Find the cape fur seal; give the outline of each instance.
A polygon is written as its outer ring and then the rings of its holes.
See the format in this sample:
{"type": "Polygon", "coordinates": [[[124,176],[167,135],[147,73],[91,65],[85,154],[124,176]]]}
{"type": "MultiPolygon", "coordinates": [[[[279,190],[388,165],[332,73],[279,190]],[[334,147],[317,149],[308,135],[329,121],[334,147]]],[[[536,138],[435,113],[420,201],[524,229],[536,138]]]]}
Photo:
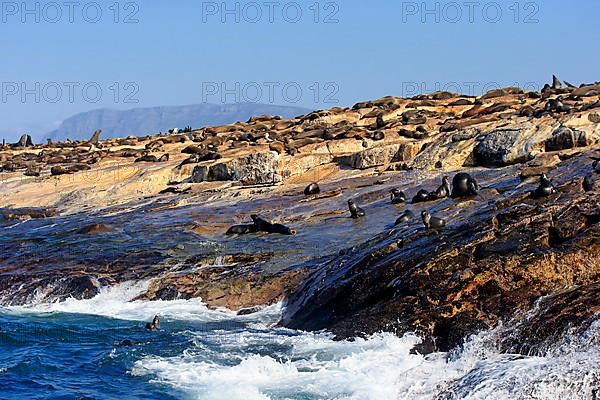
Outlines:
{"type": "Polygon", "coordinates": [[[446,221],[443,219],[436,217],[432,216],[428,211],[422,211],[422,217],[423,223],[427,230],[428,229],[438,229],[442,228],[446,226],[446,221]]]}
{"type": "Polygon", "coordinates": [[[158,315],[154,317],[152,322],[147,323],[145,327],[148,330],[155,331],[160,329],[160,319],[158,315]]]}
{"type": "Polygon", "coordinates": [[[553,184],[544,173],[540,178],[540,184],[537,189],[533,192],[533,197],[536,198],[540,198],[549,196],[552,194],[556,193],[556,189],[555,189],[553,184]]]}
{"type": "Polygon", "coordinates": [[[391,203],[395,205],[396,204],[402,204],[406,202],[406,196],[404,192],[398,189],[393,189],[391,192],[391,203]]]}
{"type": "Polygon", "coordinates": [[[443,177],[441,187],[440,185],[436,191],[431,193],[430,196],[433,200],[442,199],[450,196],[451,192],[451,186],[449,177],[443,177]]]}
{"type": "Polygon", "coordinates": [[[256,215],[252,215],[251,217],[257,230],[261,232],[270,233],[280,234],[285,235],[296,235],[297,231],[281,224],[269,222],[256,215]]]}
{"type": "Polygon", "coordinates": [[[396,226],[410,221],[410,220],[414,219],[414,214],[412,211],[408,210],[407,210],[399,216],[395,222],[395,224],[396,226]]]}
{"type": "Polygon", "coordinates": [[[297,231],[281,224],[276,223],[272,223],[262,218],[257,215],[252,215],[253,224],[241,225],[237,225],[230,227],[226,234],[227,235],[240,235],[254,233],[259,232],[263,232],[272,234],[291,235],[295,235],[297,231]]]}
{"type": "Polygon", "coordinates": [[[356,205],[355,201],[351,199],[349,201],[348,199],[348,204],[349,210],[353,219],[357,219],[366,216],[366,214],[364,210],[357,205],[356,205]]]}
{"type": "Polygon", "coordinates": [[[474,196],[478,195],[479,186],[477,182],[470,174],[466,173],[458,173],[453,179],[452,186],[452,190],[451,197],[454,198],[474,196]]]}
{"type": "Polygon", "coordinates": [[[431,200],[430,194],[428,191],[421,189],[423,190],[419,190],[417,194],[413,197],[412,202],[413,204],[427,202],[431,200]]]}
{"type": "Polygon", "coordinates": [[[91,144],[96,145],[99,143],[99,139],[100,135],[102,132],[102,130],[96,130],[89,141],[88,140],[88,144],[91,144]]]}
{"type": "Polygon", "coordinates": [[[318,184],[316,183],[311,183],[310,185],[305,188],[304,193],[306,196],[315,195],[320,193],[320,188],[318,184]]]}

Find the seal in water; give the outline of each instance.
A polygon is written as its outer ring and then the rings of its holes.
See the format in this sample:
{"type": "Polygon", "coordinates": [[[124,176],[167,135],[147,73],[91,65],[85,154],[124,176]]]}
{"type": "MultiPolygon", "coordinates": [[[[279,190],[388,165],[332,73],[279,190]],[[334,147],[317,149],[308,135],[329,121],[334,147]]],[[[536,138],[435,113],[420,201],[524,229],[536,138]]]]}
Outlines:
{"type": "Polygon", "coordinates": [[[429,212],[425,211],[422,211],[422,217],[423,223],[427,230],[428,229],[438,229],[442,228],[446,226],[446,221],[443,219],[436,217],[432,216],[429,212]]]}
{"type": "Polygon", "coordinates": [[[153,321],[146,324],[145,328],[152,331],[155,331],[160,329],[160,319],[158,315],[154,317],[153,321]]]}
{"type": "Polygon", "coordinates": [[[474,196],[478,195],[479,186],[475,179],[471,177],[471,175],[467,173],[458,173],[453,179],[452,186],[452,190],[451,197],[454,198],[474,196]]]}
{"type": "Polygon", "coordinates": [[[412,211],[408,210],[399,216],[395,223],[395,226],[399,225],[403,223],[409,222],[410,220],[414,219],[414,214],[412,211]]]}
{"type": "Polygon", "coordinates": [[[406,196],[404,192],[398,189],[393,189],[391,192],[391,200],[392,204],[402,204],[406,202],[406,196]]]}
{"type": "Polygon", "coordinates": [[[354,201],[350,199],[349,201],[348,199],[348,204],[352,219],[357,219],[366,216],[366,214],[364,210],[358,206],[356,205],[354,201]]]}
{"type": "Polygon", "coordinates": [[[320,193],[320,188],[318,184],[316,183],[311,183],[310,185],[305,188],[304,193],[306,196],[315,195],[320,193]]]}
{"type": "Polygon", "coordinates": [[[419,190],[419,192],[413,197],[412,202],[413,204],[425,202],[430,201],[430,194],[428,191],[424,190],[419,190]]]}
{"type": "Polygon", "coordinates": [[[553,183],[549,180],[545,174],[542,174],[539,187],[533,192],[533,197],[536,198],[546,197],[551,195],[552,194],[556,193],[556,189],[554,187],[553,183]]]}
{"type": "Polygon", "coordinates": [[[583,181],[583,188],[585,192],[589,192],[594,190],[594,183],[592,177],[592,175],[586,175],[583,181]]]}

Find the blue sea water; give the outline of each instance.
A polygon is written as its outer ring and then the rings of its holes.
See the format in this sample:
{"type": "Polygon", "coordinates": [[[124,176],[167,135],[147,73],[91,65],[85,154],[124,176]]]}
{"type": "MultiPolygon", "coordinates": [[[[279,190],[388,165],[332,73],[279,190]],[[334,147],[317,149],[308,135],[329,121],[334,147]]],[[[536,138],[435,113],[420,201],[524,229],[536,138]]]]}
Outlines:
{"type": "Polygon", "coordinates": [[[499,354],[494,347],[495,338],[507,332],[501,328],[472,337],[460,351],[450,354],[417,355],[409,351],[420,340],[411,334],[401,338],[386,333],[345,343],[334,341],[328,334],[299,332],[275,327],[281,310],[278,304],[251,316],[237,316],[232,312],[207,309],[199,300],[146,302],[130,301],[147,286],[147,281],[104,289],[95,299],[22,307],[0,308],[0,399],[235,399],[280,400],[354,399],[359,400],[409,399],[555,399],[594,399],[600,388],[600,324],[594,324],[584,335],[566,338],[544,357],[499,354]],[[156,313],[162,317],[161,331],[147,332],[143,327],[156,313]]]}

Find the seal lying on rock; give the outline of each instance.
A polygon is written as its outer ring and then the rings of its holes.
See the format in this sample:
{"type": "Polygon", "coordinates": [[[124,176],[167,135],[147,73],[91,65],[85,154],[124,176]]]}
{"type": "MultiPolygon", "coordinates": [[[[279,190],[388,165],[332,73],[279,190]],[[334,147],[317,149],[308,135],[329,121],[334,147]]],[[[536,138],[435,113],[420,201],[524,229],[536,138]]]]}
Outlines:
{"type": "Polygon", "coordinates": [[[254,233],[259,232],[263,232],[272,234],[293,235],[297,234],[296,230],[292,229],[281,224],[272,223],[263,219],[256,215],[252,215],[253,224],[241,225],[237,225],[230,227],[226,234],[227,235],[240,235],[254,233]]]}
{"type": "Polygon", "coordinates": [[[60,175],[73,174],[81,171],[85,171],[91,169],[88,165],[82,164],[74,164],[76,165],[64,166],[55,166],[51,168],[51,175],[56,176],[60,175]]]}
{"type": "Polygon", "coordinates": [[[311,183],[310,185],[305,188],[304,193],[306,196],[315,195],[320,193],[320,188],[318,184],[316,183],[311,183]]]}
{"type": "Polygon", "coordinates": [[[553,183],[549,180],[545,174],[542,174],[541,178],[540,179],[540,184],[536,190],[532,193],[534,198],[540,198],[549,196],[552,194],[556,193],[556,189],[554,187],[553,183]]]}
{"type": "Polygon", "coordinates": [[[349,201],[348,199],[348,204],[349,210],[353,219],[357,219],[366,216],[366,214],[364,210],[357,205],[356,205],[355,201],[351,199],[349,201]]]}
{"type": "Polygon", "coordinates": [[[412,202],[414,204],[418,203],[427,202],[431,200],[431,194],[427,191],[422,189],[413,197],[412,202]]]}
{"type": "Polygon", "coordinates": [[[286,235],[294,235],[297,233],[295,230],[280,224],[275,223],[275,224],[265,220],[256,215],[252,215],[251,217],[258,231],[268,233],[272,233],[286,235]]]}
{"type": "Polygon", "coordinates": [[[436,217],[432,216],[429,212],[425,211],[422,211],[422,217],[423,223],[427,230],[428,229],[438,229],[442,228],[446,226],[446,221],[443,219],[436,217]]]}
{"type": "Polygon", "coordinates": [[[158,315],[154,317],[153,321],[146,324],[145,328],[148,330],[155,331],[160,329],[160,319],[158,315]]]}
{"type": "Polygon", "coordinates": [[[406,196],[404,192],[398,189],[393,189],[391,192],[391,203],[394,204],[402,204],[406,202],[406,196]]]}
{"type": "Polygon", "coordinates": [[[135,160],[135,163],[146,162],[150,162],[154,163],[163,162],[169,161],[169,154],[165,152],[160,158],[154,155],[149,155],[147,154],[140,157],[135,160]]]}
{"type": "Polygon", "coordinates": [[[467,173],[458,173],[453,179],[452,186],[452,190],[451,197],[454,198],[474,196],[478,195],[479,186],[475,179],[471,177],[471,175],[467,173]]]}
{"type": "Polygon", "coordinates": [[[237,225],[230,227],[226,233],[226,235],[241,235],[245,234],[254,233],[258,231],[258,230],[254,224],[249,224],[247,225],[237,225]]]}
{"type": "Polygon", "coordinates": [[[410,221],[410,220],[414,219],[414,214],[412,211],[408,210],[401,214],[395,222],[395,224],[396,226],[410,221]]]}

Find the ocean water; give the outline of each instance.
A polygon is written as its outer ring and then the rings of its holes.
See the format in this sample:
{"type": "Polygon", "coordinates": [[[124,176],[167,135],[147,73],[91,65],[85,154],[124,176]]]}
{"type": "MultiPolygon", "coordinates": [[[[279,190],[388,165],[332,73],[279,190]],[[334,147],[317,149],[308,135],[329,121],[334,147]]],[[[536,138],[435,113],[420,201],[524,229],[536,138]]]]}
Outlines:
{"type": "Polygon", "coordinates": [[[22,307],[0,308],[0,399],[204,399],[243,400],[290,399],[298,400],[335,399],[377,400],[392,399],[507,399],[598,399],[600,395],[600,323],[596,322],[582,335],[565,337],[542,357],[500,354],[494,345],[500,335],[507,334],[507,326],[474,336],[455,352],[426,355],[411,354],[411,349],[420,339],[413,335],[398,337],[388,334],[379,334],[367,339],[339,342],[326,333],[305,333],[276,327],[282,305],[273,306],[251,316],[237,316],[229,311],[208,310],[200,300],[145,302],[130,302],[147,287],[148,281],[105,289],[95,299],[22,307]],[[157,332],[147,332],[143,327],[156,313],[162,317],[162,329],[157,332]]]}

